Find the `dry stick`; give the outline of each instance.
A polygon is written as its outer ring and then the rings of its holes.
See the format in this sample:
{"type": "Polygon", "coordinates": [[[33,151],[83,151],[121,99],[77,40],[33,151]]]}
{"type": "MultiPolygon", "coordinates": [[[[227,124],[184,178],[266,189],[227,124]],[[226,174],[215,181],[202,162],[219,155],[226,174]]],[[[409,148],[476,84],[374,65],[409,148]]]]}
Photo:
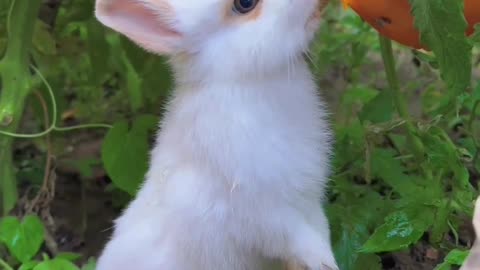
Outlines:
{"type": "MultiPolygon", "coordinates": [[[[48,206],[52,199],[54,195],[49,184],[52,182],[51,175],[51,171],[53,155],[51,138],[50,134],[45,135],[45,140],[47,148],[46,159],[46,163],[44,169],[44,175],[42,185],[38,192],[32,201],[30,202],[26,211],[28,213],[33,212],[35,207],[38,206],[37,212],[48,211],[48,206]],[[47,198],[42,198],[45,194],[46,197],[47,198]],[[45,201],[40,202],[42,199],[45,201]]],[[[45,128],[48,128],[50,125],[50,121],[48,112],[48,108],[45,100],[42,95],[39,91],[34,91],[34,93],[40,103],[42,108],[45,128]]],[[[54,255],[58,253],[58,246],[54,238],[47,227],[47,229],[45,232],[45,243],[47,247],[50,251],[54,255]]]]}
{"type": "MultiPolygon", "coordinates": [[[[41,197],[45,192],[48,193],[48,183],[50,179],[50,172],[52,160],[52,147],[50,135],[48,133],[45,137],[47,148],[47,152],[46,163],[44,169],[44,175],[42,185],[39,191],[35,197],[31,202],[29,208],[27,212],[31,212],[37,204],[41,197]]],[[[34,93],[41,105],[43,113],[45,128],[47,128],[50,126],[50,122],[48,112],[48,108],[45,100],[39,91],[35,91],[34,93]]]]}

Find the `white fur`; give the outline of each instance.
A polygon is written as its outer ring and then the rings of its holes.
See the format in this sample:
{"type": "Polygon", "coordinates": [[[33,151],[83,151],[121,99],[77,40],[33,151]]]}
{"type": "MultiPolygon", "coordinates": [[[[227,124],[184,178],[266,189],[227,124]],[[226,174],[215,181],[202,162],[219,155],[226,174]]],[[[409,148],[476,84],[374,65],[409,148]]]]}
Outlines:
{"type": "MultiPolygon", "coordinates": [[[[261,16],[254,20],[225,24],[222,20],[225,4],[234,0],[168,0],[177,16],[167,24],[183,34],[177,44],[168,50],[176,76],[176,88],[151,155],[151,165],[144,184],[135,199],[117,221],[114,233],[98,261],[97,270],[139,269],[144,270],[262,270],[270,259],[294,260],[312,270],[337,268],[331,247],[328,223],[321,204],[328,178],[331,137],[321,102],[308,68],[301,55],[312,39],[317,21],[308,19],[318,5],[317,0],[262,0],[261,16]]],[[[97,9],[97,17],[115,30],[125,33],[135,30],[118,28],[109,14],[97,9]]],[[[101,4],[136,0],[97,0],[97,7],[101,4]]],[[[131,39],[148,48],[159,47],[140,40],[131,39]]],[[[151,0],[147,7],[152,9],[159,0],[151,0]]]]}

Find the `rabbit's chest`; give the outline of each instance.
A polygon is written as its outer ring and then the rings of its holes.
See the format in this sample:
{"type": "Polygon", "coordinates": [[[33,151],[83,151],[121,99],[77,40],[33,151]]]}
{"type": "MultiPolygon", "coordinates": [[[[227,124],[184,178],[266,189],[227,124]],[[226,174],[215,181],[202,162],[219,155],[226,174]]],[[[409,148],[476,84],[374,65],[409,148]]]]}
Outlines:
{"type": "Polygon", "coordinates": [[[312,90],[292,95],[280,89],[270,98],[260,95],[247,95],[232,91],[230,96],[203,96],[181,105],[182,109],[171,114],[159,141],[162,149],[170,149],[169,154],[173,152],[178,156],[187,157],[191,162],[208,169],[218,176],[230,180],[233,184],[241,184],[273,186],[282,186],[286,189],[297,188],[306,188],[306,182],[318,186],[318,182],[312,180],[325,179],[327,171],[328,153],[331,147],[330,132],[323,117],[319,100],[312,90]]]}

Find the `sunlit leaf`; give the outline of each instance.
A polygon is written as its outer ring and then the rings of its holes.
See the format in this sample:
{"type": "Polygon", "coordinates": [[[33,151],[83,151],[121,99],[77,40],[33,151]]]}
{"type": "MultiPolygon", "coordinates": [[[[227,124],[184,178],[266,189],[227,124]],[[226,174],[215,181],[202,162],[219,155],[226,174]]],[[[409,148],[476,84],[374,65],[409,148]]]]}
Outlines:
{"type": "Polygon", "coordinates": [[[408,208],[403,210],[397,211],[389,215],[385,219],[385,223],[376,229],[374,233],[362,247],[360,251],[367,253],[372,253],[399,250],[405,248],[418,241],[427,229],[431,226],[433,217],[432,211],[427,208],[419,206],[412,206],[412,208],[408,208]]]}
{"type": "Polygon", "coordinates": [[[458,266],[461,266],[468,256],[469,255],[469,251],[465,251],[456,249],[454,249],[449,252],[445,258],[443,263],[439,264],[435,269],[436,270],[450,270],[452,265],[458,266]]]}
{"type": "Polygon", "coordinates": [[[44,240],[44,228],[43,224],[39,218],[35,216],[26,216],[21,222],[16,218],[12,217],[8,217],[0,219],[0,239],[8,248],[12,255],[13,255],[21,262],[26,263],[36,255],[40,248],[44,240]]]}
{"type": "Polygon", "coordinates": [[[69,261],[65,259],[61,258],[56,258],[51,260],[47,260],[38,264],[33,270],[79,270],[79,269],[76,265],[69,261]]]}
{"type": "Polygon", "coordinates": [[[146,115],[135,119],[131,128],[126,122],[120,122],[114,125],[105,137],[102,148],[102,160],[109,176],[117,187],[127,192],[132,195],[136,193],[139,186],[142,182],[148,167],[149,135],[148,131],[156,129],[156,119],[154,116],[146,115]]]}

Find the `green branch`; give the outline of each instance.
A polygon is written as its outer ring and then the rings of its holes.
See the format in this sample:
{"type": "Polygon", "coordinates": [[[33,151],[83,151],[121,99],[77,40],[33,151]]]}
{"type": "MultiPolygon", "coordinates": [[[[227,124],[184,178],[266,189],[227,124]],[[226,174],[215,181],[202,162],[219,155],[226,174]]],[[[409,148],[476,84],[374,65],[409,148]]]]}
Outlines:
{"type": "Polygon", "coordinates": [[[424,146],[420,139],[416,135],[416,129],[412,121],[412,119],[409,113],[407,105],[402,92],[401,92],[396,70],[392,47],[392,42],[387,38],[379,35],[381,51],[382,56],[385,68],[387,80],[389,84],[390,91],[396,108],[397,112],[402,119],[406,121],[406,125],[408,132],[408,137],[411,144],[413,152],[418,161],[421,162],[424,160],[424,146]]]}
{"type": "MultiPolygon", "coordinates": [[[[29,70],[29,54],[32,43],[33,32],[41,2],[40,0],[13,0],[6,23],[8,37],[6,50],[4,55],[0,62],[0,76],[2,80],[2,88],[0,94],[0,125],[2,129],[8,132],[15,132],[20,124],[24,108],[25,99],[31,91],[31,76],[29,70]]],[[[12,149],[13,137],[0,136],[0,166],[0,193],[2,213],[6,215],[14,206],[17,199],[17,193],[14,169],[12,159],[12,149]]]]}

